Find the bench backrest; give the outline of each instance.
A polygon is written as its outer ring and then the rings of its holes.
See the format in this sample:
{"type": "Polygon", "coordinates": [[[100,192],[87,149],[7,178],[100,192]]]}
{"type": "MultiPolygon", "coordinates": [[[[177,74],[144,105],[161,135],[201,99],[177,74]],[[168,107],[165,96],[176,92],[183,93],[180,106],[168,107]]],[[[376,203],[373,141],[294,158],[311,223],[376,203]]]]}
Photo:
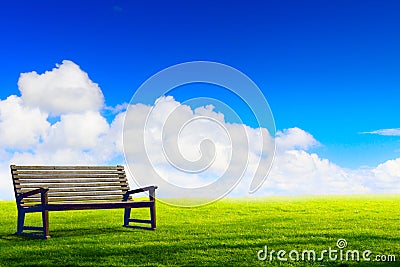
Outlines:
{"type": "MultiPolygon", "coordinates": [[[[11,168],[12,177],[16,198],[19,194],[43,187],[49,188],[48,195],[49,202],[94,201],[122,200],[124,194],[129,190],[129,186],[123,166],[29,166],[20,166],[12,165],[11,168]]],[[[40,195],[35,195],[24,199],[22,204],[29,202],[40,202],[40,195]]]]}

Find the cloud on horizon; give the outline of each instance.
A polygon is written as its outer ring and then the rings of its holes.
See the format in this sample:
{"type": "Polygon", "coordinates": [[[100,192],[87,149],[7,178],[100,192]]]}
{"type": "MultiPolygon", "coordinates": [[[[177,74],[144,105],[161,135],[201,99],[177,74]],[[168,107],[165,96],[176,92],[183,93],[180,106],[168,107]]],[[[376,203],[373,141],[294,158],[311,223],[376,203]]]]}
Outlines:
{"type": "MultiPolygon", "coordinates": [[[[12,199],[13,192],[9,169],[9,164],[50,165],[63,164],[80,165],[119,164],[123,163],[123,132],[126,104],[122,104],[114,108],[107,107],[100,87],[89,78],[88,74],[72,61],[64,61],[52,70],[39,75],[35,72],[21,74],[18,84],[22,96],[12,95],[0,101],[0,199],[12,199]],[[104,117],[103,112],[109,110],[115,114],[111,122],[104,117]]],[[[253,196],[324,194],[400,193],[400,158],[387,161],[373,168],[367,169],[345,169],[309,151],[320,144],[311,134],[297,127],[280,130],[275,135],[276,151],[273,165],[266,181],[253,196]]],[[[145,137],[152,142],[148,152],[158,171],[167,177],[173,177],[175,183],[189,187],[210,182],[224,172],[229,161],[229,145],[218,127],[210,131],[210,125],[206,122],[194,124],[184,132],[179,147],[183,156],[193,160],[200,156],[198,149],[194,149],[193,144],[198,145],[205,136],[216,144],[217,157],[208,172],[195,174],[189,177],[187,173],[179,173],[175,168],[171,168],[160,155],[161,129],[160,123],[170,111],[175,110],[177,117],[192,118],[197,115],[206,115],[215,119],[233,135],[237,132],[236,127],[245,128],[248,138],[249,149],[237,148],[249,158],[249,165],[240,183],[229,196],[249,196],[248,191],[261,152],[258,138],[260,129],[255,129],[245,125],[238,125],[227,123],[222,114],[214,111],[212,106],[201,107],[194,110],[190,106],[183,105],[171,97],[162,97],[152,106],[137,104],[130,107],[137,119],[129,123],[130,131],[142,131],[143,115],[148,110],[153,108],[151,134],[145,137]]],[[[144,168],[140,170],[143,176],[148,174],[148,170],[144,168]]],[[[272,140],[263,140],[268,144],[272,140]]],[[[140,154],[136,159],[140,163],[140,154]]]]}

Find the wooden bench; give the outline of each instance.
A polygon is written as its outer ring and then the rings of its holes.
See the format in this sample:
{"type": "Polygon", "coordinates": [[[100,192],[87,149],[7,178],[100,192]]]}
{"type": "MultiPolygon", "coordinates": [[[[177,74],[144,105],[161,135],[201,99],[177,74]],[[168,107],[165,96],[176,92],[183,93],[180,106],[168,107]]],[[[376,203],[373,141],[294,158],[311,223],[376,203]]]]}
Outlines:
{"type": "Polygon", "coordinates": [[[48,211],[55,211],[97,209],[105,209],[124,208],[124,227],[137,228],[155,230],[156,226],[155,193],[156,186],[150,186],[138,189],[130,190],[123,166],[22,166],[10,165],[15,194],[16,201],[18,212],[17,235],[21,235],[45,238],[49,238],[49,228],[48,211]],[[42,216],[43,227],[24,226],[25,213],[40,212],[42,216]],[[131,208],[149,208],[150,212],[150,220],[131,219],[131,208]],[[148,192],[149,200],[139,201],[134,201],[130,195],[140,192],[148,192]],[[143,224],[149,224],[149,226],[140,226],[143,224]],[[130,225],[131,222],[136,225],[130,225]]]}

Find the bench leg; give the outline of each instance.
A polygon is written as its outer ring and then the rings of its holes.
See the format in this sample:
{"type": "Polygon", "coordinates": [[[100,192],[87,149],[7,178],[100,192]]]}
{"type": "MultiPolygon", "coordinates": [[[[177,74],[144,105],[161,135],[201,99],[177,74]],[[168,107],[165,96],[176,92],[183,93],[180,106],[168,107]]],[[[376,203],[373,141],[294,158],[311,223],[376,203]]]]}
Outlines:
{"type": "Polygon", "coordinates": [[[153,230],[156,229],[156,213],[155,202],[154,205],[151,207],[150,208],[151,225],[151,227],[153,230]]]}
{"type": "Polygon", "coordinates": [[[25,213],[23,209],[18,209],[18,214],[17,229],[17,233],[15,234],[20,235],[23,233],[24,222],[25,220],[25,213]]]}
{"type": "Polygon", "coordinates": [[[150,207],[151,226],[151,227],[154,231],[156,228],[156,209],[155,204],[156,206],[155,199],[155,189],[154,187],[149,190],[149,200],[153,202],[153,205],[151,206],[150,207]]]}
{"type": "Polygon", "coordinates": [[[43,230],[43,238],[47,239],[50,238],[49,231],[49,219],[48,210],[43,210],[42,213],[43,230]]]}
{"type": "Polygon", "coordinates": [[[131,209],[133,208],[125,208],[124,217],[124,225],[122,226],[129,228],[134,228],[150,230],[155,230],[156,228],[156,222],[155,205],[149,207],[145,207],[150,209],[150,220],[136,219],[131,218],[131,209]],[[143,226],[137,225],[130,225],[131,221],[133,223],[146,224],[150,224],[150,227],[143,226]]]}
{"type": "Polygon", "coordinates": [[[131,212],[131,208],[125,208],[124,215],[124,225],[125,227],[129,226],[129,221],[131,212]]]}
{"type": "MultiPolygon", "coordinates": [[[[49,227],[48,212],[49,211],[45,210],[40,211],[42,216],[42,222],[43,226],[42,227],[30,226],[25,226],[25,220],[26,214],[27,212],[23,209],[19,209],[18,212],[17,230],[16,235],[32,237],[46,239],[50,238],[49,231],[49,227]],[[36,231],[34,232],[25,232],[27,231],[36,231]]],[[[32,211],[28,211],[29,214],[32,211]]]]}

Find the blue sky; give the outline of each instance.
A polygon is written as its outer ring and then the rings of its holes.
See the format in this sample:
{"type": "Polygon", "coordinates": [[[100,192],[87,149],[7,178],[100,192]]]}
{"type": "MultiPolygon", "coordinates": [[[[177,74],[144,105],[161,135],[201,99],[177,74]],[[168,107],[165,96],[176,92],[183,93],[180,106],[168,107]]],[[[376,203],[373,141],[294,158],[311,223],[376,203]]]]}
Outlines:
{"type": "MultiPolygon", "coordinates": [[[[260,87],[267,99],[274,115],[277,129],[298,127],[312,134],[322,145],[314,150],[322,157],[347,168],[354,168],[365,165],[374,166],[385,161],[400,157],[400,137],[359,133],[400,127],[399,113],[400,85],[400,1],[289,1],[268,0],[264,1],[9,1],[1,3],[0,14],[0,100],[12,94],[19,94],[17,84],[20,73],[32,71],[42,73],[67,59],[76,63],[100,86],[108,105],[113,106],[129,101],[136,89],[153,74],[174,64],[196,60],[217,61],[231,66],[245,73],[260,87]]],[[[190,97],[194,91],[189,91],[176,96],[177,100],[190,97]]]]}

